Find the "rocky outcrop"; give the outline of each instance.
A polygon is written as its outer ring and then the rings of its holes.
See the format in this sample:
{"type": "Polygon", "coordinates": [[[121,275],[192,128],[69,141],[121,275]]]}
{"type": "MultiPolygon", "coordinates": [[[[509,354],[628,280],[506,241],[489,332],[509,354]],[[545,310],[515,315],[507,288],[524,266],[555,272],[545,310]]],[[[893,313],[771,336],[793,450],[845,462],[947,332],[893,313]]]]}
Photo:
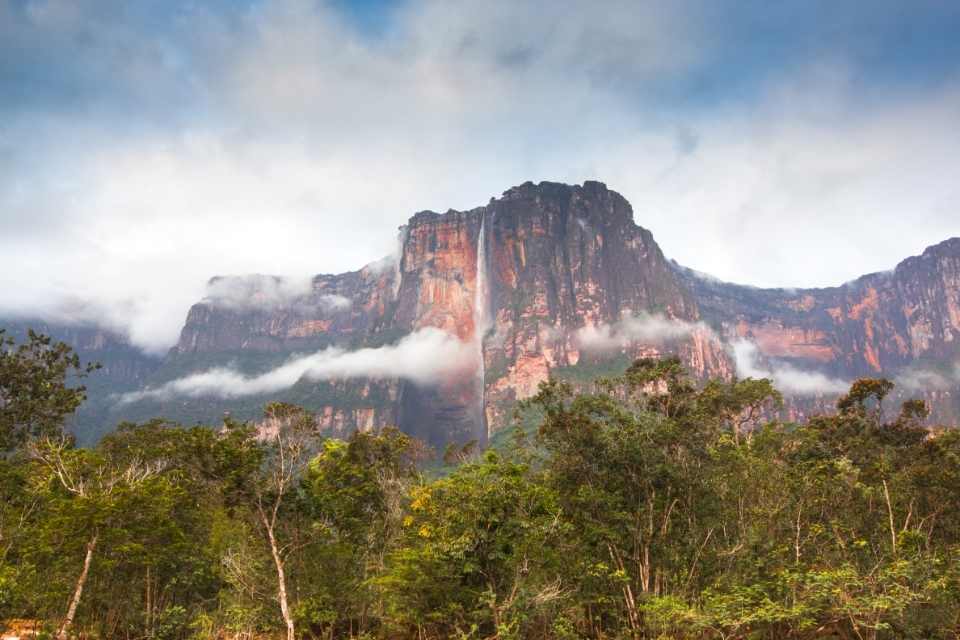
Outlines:
{"type": "MultiPolygon", "coordinates": [[[[581,380],[616,371],[635,357],[678,354],[697,378],[737,374],[735,343],[747,342],[762,365],[778,371],[834,382],[866,375],[888,375],[908,383],[921,378],[939,419],[956,418],[960,332],[960,239],[949,240],[901,263],[890,273],[872,274],[838,287],[800,290],[760,289],[716,281],[667,261],[649,231],[637,225],[628,201],[598,181],[576,186],[545,182],[522,184],[472,211],[417,212],[400,231],[397,255],[352,273],[316,276],[299,284],[270,276],[212,279],[207,297],[190,310],[179,341],[161,364],[116,359],[112,372],[125,371],[133,387],[156,387],[170,380],[217,367],[232,367],[252,376],[282,365],[293,357],[332,347],[345,351],[389,345],[421,330],[438,328],[455,337],[474,354],[474,366],[430,383],[406,378],[359,377],[314,381],[304,378],[288,389],[260,396],[147,398],[112,408],[107,421],[164,415],[186,422],[216,422],[225,412],[242,419],[256,418],[268,398],[294,402],[315,411],[320,429],[335,434],[392,424],[435,445],[486,439],[510,422],[512,407],[551,375],[581,380]]],[[[812,386],[793,398],[787,408],[791,418],[831,406],[837,390],[819,392],[812,386]]],[[[76,345],[96,345],[97,335],[72,335],[76,345]]]]}
{"type": "MultiPolygon", "coordinates": [[[[479,344],[480,336],[476,311],[480,240],[484,211],[477,209],[469,212],[449,211],[444,214],[426,211],[415,214],[404,229],[398,272],[400,276],[396,312],[389,325],[393,334],[404,334],[429,327],[440,328],[465,342],[479,344]]],[[[438,446],[448,442],[486,441],[486,427],[482,415],[483,393],[476,380],[476,372],[467,372],[462,376],[450,377],[428,386],[407,380],[401,382],[398,424],[405,432],[438,446]]]]}
{"type": "MultiPolygon", "coordinates": [[[[692,325],[699,320],[696,302],[646,230],[633,224],[633,210],[624,198],[601,183],[587,182],[582,187],[550,183],[519,185],[483,207],[468,211],[422,212],[410,219],[400,265],[402,277],[394,327],[408,332],[427,326],[439,327],[477,345],[479,381],[458,378],[425,389],[404,382],[400,411],[401,427],[432,442],[470,438],[481,442],[508,423],[514,401],[530,396],[551,373],[582,364],[584,353],[577,334],[586,327],[605,327],[638,313],[655,314],[692,325]]],[[[671,344],[628,341],[621,348],[638,356],[677,352],[698,375],[730,375],[733,367],[718,340],[704,327],[671,344]]],[[[605,358],[610,353],[586,354],[587,359],[605,358]]]]}
{"type": "Polygon", "coordinates": [[[283,279],[271,276],[217,277],[209,283],[211,295],[190,309],[178,342],[173,351],[180,354],[247,350],[280,353],[320,347],[355,338],[361,339],[380,325],[394,300],[397,275],[389,260],[347,274],[314,276],[305,291],[299,291],[283,279]]]}
{"type": "Polygon", "coordinates": [[[867,275],[838,287],[815,289],[760,289],[715,281],[681,269],[698,300],[705,316],[721,327],[726,337],[753,337],[765,353],[773,356],[820,364],[832,372],[854,375],[874,375],[885,372],[894,372],[920,359],[948,359],[957,355],[960,342],[960,238],[954,238],[929,248],[921,255],[904,260],[893,271],[867,275]]]}
{"type": "Polygon", "coordinates": [[[846,380],[864,376],[885,376],[897,381],[905,394],[922,392],[935,410],[935,419],[952,423],[959,415],[956,397],[960,379],[956,368],[960,362],[960,238],[953,238],[925,250],[922,255],[905,259],[891,271],[867,275],[837,287],[814,289],[761,289],[716,281],[678,266],[678,271],[696,296],[704,315],[726,340],[749,339],[768,360],[846,380]]]}
{"type": "MultiPolygon", "coordinates": [[[[152,383],[228,363],[252,372],[275,366],[291,355],[334,346],[347,349],[386,345],[426,327],[442,329],[476,350],[476,368],[431,384],[407,380],[302,381],[278,398],[303,404],[317,413],[321,428],[334,433],[389,421],[435,445],[472,440],[482,443],[509,422],[514,401],[532,395],[552,373],[595,367],[616,354],[645,355],[679,354],[697,375],[731,375],[734,367],[719,340],[701,321],[694,294],[663,255],[649,231],[634,224],[632,208],[624,198],[596,181],[579,186],[548,183],[519,185],[483,207],[467,211],[419,212],[401,230],[397,257],[348,274],[315,276],[304,291],[269,276],[211,280],[210,295],[190,310],[179,341],[152,383]],[[640,313],[690,326],[690,332],[664,340],[626,339],[594,350],[579,339],[584,329],[604,330],[640,313]]],[[[177,411],[211,420],[228,410],[237,414],[238,400],[181,399],[177,411]]],[[[143,415],[167,409],[170,403],[147,403],[135,408],[143,415]]]]}
{"type": "MultiPolygon", "coordinates": [[[[610,356],[609,350],[587,354],[579,337],[584,328],[608,327],[636,314],[658,314],[664,318],[694,325],[700,318],[694,297],[664,257],[649,231],[634,224],[631,205],[620,195],[599,182],[587,182],[581,187],[553,183],[525,184],[509,190],[483,210],[489,230],[489,249],[492,325],[484,340],[487,398],[487,419],[492,431],[506,423],[514,401],[532,395],[551,372],[610,356]]],[[[728,375],[733,371],[722,347],[706,330],[698,330],[673,344],[627,339],[619,348],[634,355],[656,355],[676,351],[697,375],[728,375]]]]}

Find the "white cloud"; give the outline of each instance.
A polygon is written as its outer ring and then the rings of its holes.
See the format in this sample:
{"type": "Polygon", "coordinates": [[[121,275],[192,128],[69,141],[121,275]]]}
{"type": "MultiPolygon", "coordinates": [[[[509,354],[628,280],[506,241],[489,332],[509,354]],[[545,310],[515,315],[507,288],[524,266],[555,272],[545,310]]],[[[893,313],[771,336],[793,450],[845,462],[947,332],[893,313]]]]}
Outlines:
{"type": "Polygon", "coordinates": [[[348,309],[353,305],[350,299],[344,296],[336,294],[323,294],[317,297],[318,302],[324,309],[339,310],[344,310],[348,309]]]}
{"type": "Polygon", "coordinates": [[[294,307],[305,310],[313,308],[324,311],[348,310],[352,304],[349,298],[335,294],[323,294],[311,296],[313,290],[311,277],[285,277],[254,274],[255,275],[216,277],[209,282],[204,300],[207,304],[226,308],[247,310],[252,309],[271,310],[283,307],[294,307]]]}
{"type": "Polygon", "coordinates": [[[672,140],[663,132],[637,131],[605,147],[604,155],[585,149],[580,157],[599,158],[589,166],[631,200],[639,223],[651,229],[668,257],[727,281],[770,287],[835,286],[866,273],[890,269],[903,259],[958,233],[953,220],[960,209],[960,192],[945,167],[960,160],[960,152],[943,133],[960,127],[960,85],[953,84],[919,97],[892,96],[881,104],[864,103],[856,95],[856,82],[841,71],[824,70],[784,78],[744,111],[722,110],[693,117],[689,125],[699,132],[697,148],[685,156],[672,151],[672,140]]]}
{"type": "Polygon", "coordinates": [[[850,383],[836,378],[832,378],[819,372],[805,371],[784,363],[764,365],[758,347],[752,341],[741,339],[732,342],[730,346],[733,353],[738,376],[745,378],[766,378],[772,380],[776,388],[786,395],[814,395],[843,393],[849,389],[850,383]]]}
{"type": "Polygon", "coordinates": [[[911,392],[952,389],[960,385],[960,363],[956,363],[951,370],[936,370],[919,367],[911,367],[897,374],[894,381],[897,386],[911,392]]]}
{"type": "Polygon", "coordinates": [[[704,323],[691,323],[676,319],[669,319],[661,315],[640,314],[635,316],[627,316],[612,324],[589,325],[578,330],[575,337],[581,348],[588,351],[610,351],[620,349],[636,342],[651,344],[658,344],[688,336],[695,331],[711,331],[704,323]]]}
{"type": "Polygon", "coordinates": [[[614,1],[599,11],[590,2],[402,2],[382,37],[361,36],[326,2],[267,0],[223,18],[196,4],[161,29],[137,29],[110,2],[37,0],[22,25],[12,4],[0,2],[0,52],[36,52],[55,59],[83,99],[74,109],[65,95],[0,120],[0,254],[11,267],[0,271],[0,316],[49,313],[80,300],[144,348],[160,352],[175,342],[189,306],[201,298],[210,275],[228,273],[311,274],[351,270],[393,252],[396,228],[418,209],[470,208],[522,181],[602,179],[633,202],[637,222],[652,230],[668,256],[722,278],[761,285],[826,285],[883,268],[956,232],[958,146],[948,134],[960,128],[960,94],[955,83],[904,95],[866,96],[842,56],[810,57],[806,67],[781,67],[764,89],[705,104],[663,105],[670,88],[681,86],[724,45],[696,3],[614,1]]]}
{"type": "Polygon", "coordinates": [[[291,304],[292,302],[309,294],[312,290],[312,281],[310,277],[290,278],[254,274],[245,276],[227,276],[213,278],[208,284],[204,301],[211,305],[237,309],[254,308],[270,309],[291,304]]]}
{"type": "Polygon", "coordinates": [[[167,399],[178,396],[189,397],[207,396],[225,398],[273,393],[289,388],[302,379],[317,380],[360,378],[401,378],[424,384],[434,383],[447,376],[475,367],[475,348],[436,328],[425,328],[409,335],[393,345],[351,351],[330,347],[309,355],[295,357],[286,363],[268,372],[253,376],[245,375],[231,368],[215,368],[171,381],[155,388],[123,394],[118,402],[127,403],[145,399],[167,399]]]}

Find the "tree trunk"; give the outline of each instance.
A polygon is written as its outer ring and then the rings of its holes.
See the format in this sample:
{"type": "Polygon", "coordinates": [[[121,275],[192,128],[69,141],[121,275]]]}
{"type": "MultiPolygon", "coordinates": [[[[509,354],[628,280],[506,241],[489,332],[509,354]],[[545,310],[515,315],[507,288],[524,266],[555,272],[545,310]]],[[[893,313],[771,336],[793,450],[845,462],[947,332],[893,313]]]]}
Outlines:
{"type": "Polygon", "coordinates": [[[66,615],[57,633],[58,640],[66,640],[77,611],[88,575],[93,556],[99,536],[95,534],[86,546],[86,552],[83,567],[79,577],[66,615]]]}
{"type": "Polygon", "coordinates": [[[276,567],[278,586],[278,599],[281,610],[281,613],[287,629],[287,640],[295,640],[295,633],[294,622],[289,608],[287,595],[284,566],[272,527],[264,515],[261,513],[265,530],[267,534],[272,554],[276,567]]]}

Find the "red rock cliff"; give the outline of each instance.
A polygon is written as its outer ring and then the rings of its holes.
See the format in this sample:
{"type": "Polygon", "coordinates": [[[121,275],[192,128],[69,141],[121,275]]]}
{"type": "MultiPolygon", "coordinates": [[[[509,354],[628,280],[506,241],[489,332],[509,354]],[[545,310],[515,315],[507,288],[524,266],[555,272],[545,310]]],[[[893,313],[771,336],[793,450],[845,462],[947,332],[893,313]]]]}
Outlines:
{"type": "MultiPolygon", "coordinates": [[[[178,344],[146,381],[151,385],[216,366],[238,366],[253,373],[278,366],[293,356],[332,346],[347,350],[391,344],[418,330],[433,327],[447,332],[475,351],[475,366],[430,384],[402,379],[301,380],[292,388],[271,397],[301,404],[317,412],[320,427],[335,433],[396,423],[404,430],[437,445],[485,439],[508,423],[513,402],[535,393],[539,383],[554,374],[582,379],[636,356],[679,355],[696,376],[732,376],[735,372],[732,343],[749,340],[766,366],[787,366],[795,373],[847,380],[863,375],[936,376],[936,387],[928,396],[942,417],[955,416],[959,373],[953,371],[960,350],[960,239],[947,241],[899,264],[892,272],[866,276],[840,287],[804,290],[756,289],[706,279],[667,261],[649,231],[637,225],[629,202],[597,181],[578,186],[524,183],[473,211],[418,212],[401,231],[399,256],[344,275],[319,275],[299,286],[270,276],[212,280],[209,296],[190,310],[178,344]]],[[[115,412],[114,418],[170,414],[199,421],[216,421],[226,409],[241,417],[253,417],[267,397],[239,400],[183,399],[115,412]]],[[[791,405],[794,415],[832,403],[828,393],[791,405]]]]}

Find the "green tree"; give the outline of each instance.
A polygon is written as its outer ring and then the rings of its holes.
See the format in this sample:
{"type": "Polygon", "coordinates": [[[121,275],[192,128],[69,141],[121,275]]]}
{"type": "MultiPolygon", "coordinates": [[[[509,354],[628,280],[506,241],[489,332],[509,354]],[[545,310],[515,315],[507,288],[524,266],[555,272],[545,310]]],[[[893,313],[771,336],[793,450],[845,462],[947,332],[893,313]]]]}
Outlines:
{"type": "Polygon", "coordinates": [[[137,459],[119,466],[93,451],[73,448],[64,437],[58,438],[44,438],[30,442],[30,455],[37,463],[39,488],[46,493],[45,515],[41,524],[47,537],[57,538],[66,533],[72,542],[83,542],[83,562],[76,578],[67,608],[56,634],[58,638],[66,639],[74,622],[87,582],[94,556],[105,537],[115,542],[128,527],[131,520],[135,520],[138,512],[129,510],[130,502],[136,500],[137,491],[153,491],[153,481],[162,469],[162,461],[146,463],[137,459]]]}
{"type": "Polygon", "coordinates": [[[566,591],[556,569],[558,545],[563,525],[555,495],[534,475],[527,460],[507,458],[489,450],[480,461],[463,465],[446,478],[414,488],[406,522],[406,544],[392,555],[387,574],[379,581],[388,593],[392,625],[416,637],[447,637],[477,633],[484,637],[513,638],[525,637],[535,628],[549,628],[546,614],[555,610],[566,591]]]}
{"type": "Polygon", "coordinates": [[[275,600],[279,607],[288,640],[296,640],[296,631],[294,609],[289,588],[288,561],[292,553],[314,541],[303,533],[301,484],[308,465],[320,444],[313,416],[302,408],[274,401],[265,407],[265,421],[260,430],[236,429],[221,441],[220,451],[230,463],[223,470],[227,500],[238,507],[238,515],[246,515],[248,524],[261,534],[273,565],[276,588],[275,600]]]}
{"type": "Polygon", "coordinates": [[[636,361],[622,377],[601,381],[594,393],[577,393],[569,385],[554,381],[545,383],[532,401],[544,414],[539,436],[548,454],[546,468],[577,535],[577,564],[571,566],[574,574],[585,577],[581,584],[589,633],[600,636],[604,624],[619,625],[622,620],[633,636],[641,636],[646,625],[643,616],[645,601],[665,595],[687,596],[695,591],[705,548],[720,527],[718,506],[713,498],[712,476],[715,466],[711,451],[726,428],[738,442],[741,427],[756,419],[761,407],[780,398],[767,381],[713,382],[699,392],[676,359],[636,361]]]}
{"type": "Polygon", "coordinates": [[[0,450],[7,451],[22,444],[30,436],[54,435],[62,430],[65,418],[74,412],[85,399],[85,387],[71,386],[70,382],[100,368],[99,364],[82,365],[79,358],[67,344],[53,341],[50,337],[28,330],[26,343],[18,345],[0,329],[0,450]]]}
{"type": "Polygon", "coordinates": [[[313,549],[314,568],[311,580],[314,587],[313,600],[302,613],[315,624],[326,621],[332,629],[361,632],[382,621],[385,614],[383,600],[376,591],[374,581],[384,573],[387,555],[395,550],[402,538],[404,511],[410,489],[419,479],[418,463],[426,458],[426,449],[422,443],[392,428],[376,433],[354,432],[347,441],[326,440],[320,453],[310,464],[306,482],[315,533],[322,544],[313,549]]]}
{"type": "Polygon", "coordinates": [[[40,497],[30,490],[30,475],[28,466],[22,456],[1,456],[0,461],[0,621],[24,607],[24,593],[23,586],[29,569],[23,557],[24,544],[29,540],[32,525],[40,506],[40,497]]]}

